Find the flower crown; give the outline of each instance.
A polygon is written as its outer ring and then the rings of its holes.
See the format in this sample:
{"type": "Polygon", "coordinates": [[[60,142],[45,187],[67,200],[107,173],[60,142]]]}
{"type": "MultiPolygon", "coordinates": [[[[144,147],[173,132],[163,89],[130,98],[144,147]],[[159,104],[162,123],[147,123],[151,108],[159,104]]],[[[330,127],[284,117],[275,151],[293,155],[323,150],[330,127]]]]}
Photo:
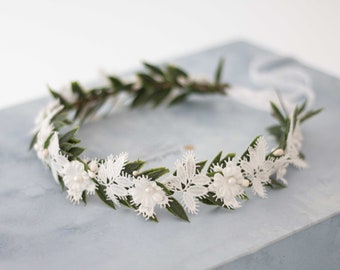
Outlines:
{"type": "Polygon", "coordinates": [[[104,159],[88,159],[80,156],[85,149],[77,146],[80,141],[75,136],[78,126],[64,131],[67,126],[81,125],[84,121],[100,113],[111,102],[124,95],[129,98],[129,106],[133,108],[150,104],[156,106],[163,104],[174,105],[185,100],[190,94],[227,94],[229,85],[221,82],[223,60],[221,60],[216,70],[213,82],[191,79],[184,70],[173,65],[159,66],[144,63],[145,72],[137,73],[136,80],[127,83],[115,76],[108,77],[110,85],[86,90],[76,82],[72,82],[70,87],[59,93],[49,88],[54,100],[42,110],[36,120],[35,134],[30,145],[36,150],[38,158],[51,170],[54,178],[67,193],[67,197],[74,203],[82,201],[86,204],[87,196],[97,194],[102,201],[115,210],[118,204],[131,208],[149,220],[158,221],[154,210],[157,205],[168,210],[171,214],[189,222],[187,212],[197,215],[199,203],[231,209],[239,208],[242,200],[248,200],[246,190],[251,189],[255,195],[266,198],[266,187],[284,187],[288,184],[284,177],[288,166],[292,165],[304,169],[307,165],[301,152],[302,142],[301,123],[321,111],[321,109],[305,112],[306,103],[296,107],[293,113],[289,114],[271,102],[272,114],[279,123],[268,128],[269,133],[275,137],[278,147],[268,152],[266,140],[261,136],[256,137],[242,155],[238,157],[233,153],[223,156],[221,151],[212,161],[197,161],[193,152],[187,152],[182,160],[177,160],[174,173],[164,167],[141,170],[145,162],[141,160],[129,161],[127,153],[122,153],[116,156],[111,155],[104,159]],[[180,195],[181,204],[177,199],[180,195]]]}

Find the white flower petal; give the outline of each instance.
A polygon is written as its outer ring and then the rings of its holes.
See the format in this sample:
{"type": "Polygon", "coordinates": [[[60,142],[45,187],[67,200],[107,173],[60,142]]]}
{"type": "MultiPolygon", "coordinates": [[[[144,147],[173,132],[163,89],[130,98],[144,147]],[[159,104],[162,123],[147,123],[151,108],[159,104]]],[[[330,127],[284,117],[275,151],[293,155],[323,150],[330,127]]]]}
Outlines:
{"type": "Polygon", "coordinates": [[[121,186],[126,187],[131,187],[133,184],[132,180],[128,177],[122,176],[118,176],[115,180],[116,183],[121,186]]]}
{"type": "Polygon", "coordinates": [[[106,189],[107,194],[110,194],[110,197],[114,196],[112,195],[119,197],[124,197],[128,195],[128,191],[124,187],[117,185],[114,184],[107,186],[106,189]]]}
{"type": "Polygon", "coordinates": [[[185,207],[188,211],[189,212],[193,214],[197,214],[198,212],[197,204],[195,199],[190,193],[184,192],[183,195],[183,202],[185,207]]]}
{"type": "Polygon", "coordinates": [[[200,186],[192,186],[187,189],[187,193],[190,193],[192,196],[197,197],[201,197],[205,196],[208,192],[208,189],[206,187],[200,186]]]}
{"type": "Polygon", "coordinates": [[[199,175],[195,175],[192,181],[193,184],[198,185],[208,185],[210,182],[210,178],[207,176],[203,174],[197,174],[199,175]]]}
{"type": "Polygon", "coordinates": [[[167,178],[165,183],[166,187],[167,187],[171,190],[177,190],[175,189],[181,190],[182,188],[181,183],[177,177],[175,176],[171,176],[167,178]]]}
{"type": "Polygon", "coordinates": [[[187,182],[187,174],[182,162],[178,161],[176,167],[177,171],[176,172],[176,176],[178,177],[179,181],[183,183],[184,184],[188,183],[187,182]]]}
{"type": "Polygon", "coordinates": [[[265,188],[262,184],[260,180],[256,179],[255,178],[252,182],[252,189],[254,193],[255,195],[256,193],[259,197],[263,198],[266,198],[266,193],[265,188]]]}
{"type": "Polygon", "coordinates": [[[196,173],[196,165],[195,158],[193,154],[194,153],[188,152],[187,154],[185,163],[186,167],[187,177],[190,179],[192,179],[196,173]]]}
{"type": "Polygon", "coordinates": [[[241,160],[240,165],[240,166],[242,169],[243,171],[244,169],[244,174],[247,176],[253,175],[254,171],[254,170],[250,163],[246,160],[241,160]]]}
{"type": "Polygon", "coordinates": [[[124,167],[125,163],[127,162],[128,154],[126,153],[122,153],[117,157],[116,158],[114,164],[112,173],[112,177],[117,177],[121,172],[124,167]]]}

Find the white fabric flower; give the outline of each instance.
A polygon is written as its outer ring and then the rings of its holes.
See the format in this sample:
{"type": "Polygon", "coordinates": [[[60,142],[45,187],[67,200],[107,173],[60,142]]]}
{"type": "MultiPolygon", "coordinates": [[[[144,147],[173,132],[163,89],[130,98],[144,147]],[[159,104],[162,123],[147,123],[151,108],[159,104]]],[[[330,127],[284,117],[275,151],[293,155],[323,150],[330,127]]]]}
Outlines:
{"type": "Polygon", "coordinates": [[[48,164],[48,152],[45,148],[45,144],[47,140],[51,135],[54,129],[54,126],[50,123],[53,117],[64,108],[63,107],[59,102],[51,102],[44,110],[40,112],[40,116],[36,120],[36,126],[34,130],[37,132],[37,139],[34,148],[36,150],[38,158],[44,162],[42,163],[48,164]]]}
{"type": "Polygon", "coordinates": [[[291,116],[290,119],[290,127],[289,132],[287,137],[286,148],[286,155],[290,157],[290,163],[299,168],[305,168],[308,166],[306,162],[300,157],[300,151],[302,147],[303,136],[302,135],[301,128],[299,120],[298,119],[296,123],[294,128],[294,123],[293,116],[291,116]]]}
{"type": "Polygon", "coordinates": [[[288,183],[286,179],[284,177],[287,171],[287,168],[290,163],[290,159],[288,155],[282,155],[282,156],[274,160],[274,164],[273,173],[276,173],[276,180],[287,187],[288,183]]]}
{"type": "Polygon", "coordinates": [[[235,164],[234,160],[230,160],[225,163],[225,167],[215,166],[213,171],[218,172],[214,175],[213,182],[209,186],[210,190],[215,193],[216,198],[222,200],[224,205],[225,206],[233,208],[237,208],[241,206],[239,202],[236,199],[237,196],[244,194],[244,188],[249,185],[249,181],[244,178],[241,172],[241,168],[235,164]]]}
{"type": "Polygon", "coordinates": [[[194,214],[198,214],[198,207],[197,198],[203,198],[209,191],[207,187],[210,182],[210,178],[202,173],[197,173],[197,169],[194,155],[192,152],[188,152],[185,157],[183,161],[177,159],[176,166],[176,176],[171,176],[166,179],[166,185],[170,190],[180,192],[182,193],[182,200],[185,207],[190,213],[194,214]]]}
{"type": "Polygon", "coordinates": [[[34,131],[38,131],[41,127],[45,119],[47,119],[47,122],[50,122],[53,117],[59,112],[63,109],[63,107],[60,103],[59,100],[53,100],[44,108],[40,111],[35,119],[35,126],[34,131]]]}
{"type": "Polygon", "coordinates": [[[90,179],[87,173],[84,168],[84,165],[80,162],[75,160],[70,162],[69,162],[64,166],[63,173],[63,179],[64,183],[67,188],[68,198],[74,203],[79,203],[80,199],[82,199],[82,195],[85,190],[89,194],[94,194],[96,186],[90,179]]]}
{"type": "Polygon", "coordinates": [[[252,181],[252,188],[253,192],[263,198],[267,197],[266,196],[266,191],[263,185],[270,182],[270,176],[274,171],[274,163],[271,159],[266,160],[267,144],[263,137],[259,137],[256,141],[254,147],[249,146],[248,150],[249,154],[248,155],[249,161],[246,159],[241,160],[240,163],[241,168],[245,171],[243,173],[246,178],[252,181]]]}
{"type": "Polygon", "coordinates": [[[99,164],[97,175],[95,175],[96,180],[103,186],[104,184],[107,197],[115,203],[119,204],[117,198],[121,198],[125,199],[128,194],[128,188],[132,186],[133,184],[131,177],[123,173],[122,171],[127,161],[127,153],[121,153],[120,155],[115,157],[111,155],[102,163],[99,164]]]}
{"type": "Polygon", "coordinates": [[[37,138],[34,148],[37,153],[38,158],[45,164],[48,164],[48,153],[46,149],[45,148],[45,144],[47,140],[51,135],[54,129],[53,125],[48,121],[45,120],[41,125],[40,129],[37,134],[37,138]]]}
{"type": "Polygon", "coordinates": [[[48,150],[49,158],[48,163],[52,172],[52,174],[56,182],[59,183],[58,175],[62,176],[65,167],[69,162],[69,161],[66,156],[62,155],[60,151],[58,133],[56,132],[55,131],[51,138],[49,143],[48,150]]]}
{"type": "Polygon", "coordinates": [[[159,206],[164,207],[169,204],[169,200],[162,188],[158,186],[156,182],[151,180],[144,176],[142,176],[133,180],[135,186],[129,189],[129,193],[132,197],[132,201],[134,205],[138,206],[137,211],[138,213],[143,215],[147,220],[155,215],[154,209],[156,205],[161,205],[159,206]]]}

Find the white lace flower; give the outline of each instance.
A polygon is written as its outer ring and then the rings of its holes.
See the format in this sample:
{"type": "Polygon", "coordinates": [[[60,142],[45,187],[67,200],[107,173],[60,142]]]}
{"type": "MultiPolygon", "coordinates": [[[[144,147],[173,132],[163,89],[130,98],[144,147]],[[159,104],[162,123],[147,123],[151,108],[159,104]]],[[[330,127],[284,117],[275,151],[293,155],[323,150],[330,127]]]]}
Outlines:
{"type": "Polygon", "coordinates": [[[188,152],[185,157],[183,161],[177,159],[176,166],[176,176],[171,176],[166,179],[166,185],[169,189],[173,191],[177,191],[182,193],[182,197],[183,203],[185,207],[190,213],[194,214],[198,214],[198,207],[197,198],[202,198],[209,192],[207,186],[210,182],[210,178],[202,173],[197,173],[197,168],[194,155],[192,152],[188,152]]]}
{"type": "Polygon", "coordinates": [[[34,130],[37,134],[37,139],[35,144],[34,145],[34,149],[36,150],[38,158],[44,162],[46,164],[48,164],[48,151],[49,150],[45,149],[45,144],[47,140],[51,135],[54,129],[54,126],[50,123],[53,117],[64,108],[63,107],[58,101],[58,103],[54,102],[51,102],[49,106],[47,108],[40,112],[40,115],[38,119],[36,119],[36,126],[34,130]]]}
{"type": "Polygon", "coordinates": [[[290,126],[286,144],[286,155],[290,157],[290,163],[299,168],[305,168],[307,167],[307,163],[300,157],[300,151],[302,147],[303,136],[302,135],[299,119],[296,123],[294,128],[293,117],[292,115],[290,118],[290,126]]]}
{"type": "Polygon", "coordinates": [[[42,126],[44,122],[46,122],[50,123],[51,119],[59,112],[64,108],[63,105],[60,104],[59,100],[53,100],[43,109],[41,110],[35,120],[35,127],[32,131],[36,132],[41,129],[42,126]]]}
{"type": "Polygon", "coordinates": [[[276,172],[276,180],[280,182],[284,185],[287,186],[288,184],[287,180],[284,177],[287,171],[287,168],[290,163],[290,159],[289,156],[285,155],[282,156],[274,161],[274,172],[276,172]]]}
{"type": "Polygon", "coordinates": [[[48,164],[48,152],[45,148],[45,143],[52,133],[54,128],[52,124],[48,123],[50,122],[46,119],[41,125],[40,129],[37,134],[37,138],[34,148],[37,153],[38,158],[46,164],[48,164]]]}
{"type": "Polygon", "coordinates": [[[84,168],[84,166],[81,162],[73,160],[75,161],[68,162],[64,167],[63,172],[63,179],[64,183],[67,188],[68,198],[74,203],[79,203],[80,199],[82,199],[82,195],[85,190],[89,194],[94,194],[96,186],[90,179],[87,173],[84,168]]]}
{"type": "Polygon", "coordinates": [[[121,153],[120,155],[115,157],[111,155],[102,163],[99,164],[97,175],[95,175],[96,180],[101,184],[105,186],[106,196],[115,203],[119,204],[117,198],[121,198],[125,199],[128,194],[128,188],[132,186],[133,184],[131,177],[123,173],[122,171],[127,161],[127,153],[121,153]]]}
{"type": "Polygon", "coordinates": [[[143,215],[147,219],[154,217],[155,214],[154,209],[156,205],[161,205],[159,206],[164,207],[169,204],[169,200],[162,188],[157,185],[155,181],[152,181],[145,176],[141,176],[133,180],[135,186],[129,189],[129,193],[132,197],[132,201],[134,205],[138,206],[137,211],[138,213],[143,215]]]}
{"type": "Polygon", "coordinates": [[[241,168],[235,164],[234,160],[230,160],[225,163],[225,167],[215,166],[213,171],[218,172],[214,175],[213,182],[209,186],[210,190],[215,193],[216,198],[222,200],[224,205],[225,206],[233,208],[237,208],[241,206],[239,202],[236,199],[237,196],[244,194],[244,188],[249,185],[249,181],[244,178],[241,172],[241,168]]]}
{"type": "Polygon", "coordinates": [[[56,182],[59,183],[58,175],[62,176],[65,167],[69,162],[66,156],[62,155],[60,151],[58,135],[57,131],[56,133],[55,131],[50,140],[48,148],[48,163],[52,172],[52,174],[56,182]]]}
{"type": "Polygon", "coordinates": [[[240,163],[241,168],[242,168],[244,176],[249,179],[252,183],[252,188],[253,192],[263,198],[266,197],[266,191],[263,184],[270,182],[269,176],[273,173],[274,165],[273,160],[266,160],[267,144],[263,137],[259,137],[256,141],[254,147],[249,146],[248,150],[249,154],[248,156],[249,160],[245,159],[241,160],[240,163]]]}

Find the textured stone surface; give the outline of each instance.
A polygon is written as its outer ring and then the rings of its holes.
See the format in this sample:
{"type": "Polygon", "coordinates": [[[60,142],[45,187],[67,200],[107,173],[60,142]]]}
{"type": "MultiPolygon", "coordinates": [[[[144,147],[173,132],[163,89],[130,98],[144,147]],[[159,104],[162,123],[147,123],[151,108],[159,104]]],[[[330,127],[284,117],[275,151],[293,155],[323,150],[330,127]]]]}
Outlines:
{"type": "MultiPolygon", "coordinates": [[[[27,152],[34,117],[46,102],[46,98],[0,111],[0,169],[1,177],[0,202],[0,269],[89,269],[94,267],[100,269],[204,269],[212,268],[231,269],[263,269],[269,265],[274,269],[289,269],[298,260],[295,256],[302,250],[309,250],[301,253],[310,258],[313,263],[310,269],[321,269],[320,263],[326,263],[325,269],[338,269],[340,249],[339,217],[340,207],[340,145],[338,137],[340,133],[339,117],[340,113],[340,81],[315,70],[304,67],[312,78],[317,97],[316,107],[326,107],[325,111],[305,124],[303,130],[306,137],[303,150],[311,167],[303,171],[291,169],[288,174],[289,187],[281,190],[270,190],[268,199],[251,198],[240,210],[230,212],[201,205],[199,216],[191,216],[191,223],[182,222],[164,211],[158,211],[160,224],[147,222],[127,209],[111,210],[95,197],[91,197],[87,206],[80,205],[72,206],[53,179],[49,171],[43,167],[33,152],[27,152]],[[268,263],[270,256],[279,262],[275,265],[268,263]]],[[[199,159],[212,158],[219,150],[241,153],[255,136],[261,134],[273,121],[267,113],[254,110],[224,97],[196,97],[181,105],[168,109],[128,111],[122,110],[107,118],[85,126],[79,134],[83,144],[88,148],[87,155],[104,157],[110,153],[128,152],[131,160],[139,157],[150,161],[148,167],[163,165],[173,168],[174,161],[181,156],[185,145],[193,145],[199,159]]],[[[175,60],[194,74],[209,76],[220,56],[227,56],[227,64],[223,78],[233,83],[251,87],[247,71],[249,63],[256,55],[272,53],[242,42],[219,47],[175,60]]],[[[309,265],[300,261],[299,268],[309,265]]]]}

